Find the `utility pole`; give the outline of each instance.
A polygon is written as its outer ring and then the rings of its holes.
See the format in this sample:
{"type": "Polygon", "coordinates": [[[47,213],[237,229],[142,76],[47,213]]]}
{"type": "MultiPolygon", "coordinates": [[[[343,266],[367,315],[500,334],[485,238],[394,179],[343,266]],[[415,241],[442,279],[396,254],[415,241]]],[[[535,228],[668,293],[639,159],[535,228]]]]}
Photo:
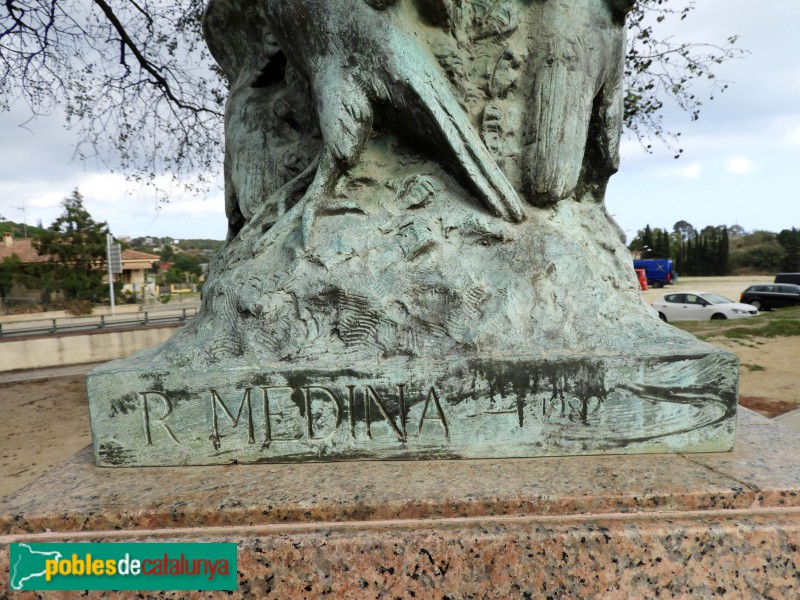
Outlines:
{"type": "Polygon", "coordinates": [[[122,273],[121,256],[121,248],[119,244],[115,243],[112,234],[107,234],[107,260],[110,295],[110,303],[112,317],[115,313],[114,273],[122,273]]]}
{"type": "Polygon", "coordinates": [[[23,223],[24,239],[27,239],[27,227],[26,208],[26,204],[25,200],[23,200],[22,207],[13,207],[17,210],[21,211],[23,214],[23,223]]]}

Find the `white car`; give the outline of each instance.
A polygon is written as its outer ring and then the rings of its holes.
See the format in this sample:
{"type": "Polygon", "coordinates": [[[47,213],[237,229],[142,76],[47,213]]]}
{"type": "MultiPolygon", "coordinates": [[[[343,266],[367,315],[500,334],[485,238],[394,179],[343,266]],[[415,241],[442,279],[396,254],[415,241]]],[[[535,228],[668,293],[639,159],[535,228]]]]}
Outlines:
{"type": "Polygon", "coordinates": [[[755,316],[759,314],[756,308],[748,304],[737,303],[716,293],[693,291],[666,294],[651,304],[652,307],[657,310],[661,319],[666,322],[674,321],[735,319],[755,316]]]}

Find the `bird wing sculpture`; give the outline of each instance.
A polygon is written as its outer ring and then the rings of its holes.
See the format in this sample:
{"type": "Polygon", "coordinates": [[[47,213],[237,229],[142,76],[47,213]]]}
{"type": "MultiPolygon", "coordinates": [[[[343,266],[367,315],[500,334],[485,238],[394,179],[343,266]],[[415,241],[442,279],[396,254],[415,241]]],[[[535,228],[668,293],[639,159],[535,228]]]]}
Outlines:
{"type": "Polygon", "coordinates": [[[427,138],[440,154],[439,158],[452,167],[471,191],[495,215],[515,223],[524,219],[522,204],[516,191],[485,146],[452,92],[449,82],[434,58],[416,39],[394,5],[397,0],[262,0],[265,18],[288,60],[308,79],[319,119],[323,146],[315,177],[305,194],[302,224],[304,245],[308,243],[315,215],[332,208],[342,210],[342,202],[333,207],[332,192],[341,175],[358,161],[370,133],[377,109],[393,113],[390,122],[412,125],[418,138],[427,138]]]}
{"type": "Polygon", "coordinates": [[[623,83],[625,52],[625,17],[633,8],[636,0],[605,0],[597,3],[603,10],[575,10],[575,6],[562,3],[545,4],[538,34],[548,43],[538,44],[542,50],[530,57],[529,66],[533,72],[533,85],[530,94],[528,128],[524,154],[527,199],[536,206],[547,207],[567,198],[588,195],[603,197],[607,180],[618,169],[620,131],[622,126],[624,96],[623,83]]]}

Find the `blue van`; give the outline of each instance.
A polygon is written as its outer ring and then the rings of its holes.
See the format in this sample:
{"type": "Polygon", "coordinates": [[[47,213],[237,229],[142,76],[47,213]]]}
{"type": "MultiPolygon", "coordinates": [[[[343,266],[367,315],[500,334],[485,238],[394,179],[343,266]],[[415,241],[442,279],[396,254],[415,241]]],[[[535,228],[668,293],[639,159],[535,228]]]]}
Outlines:
{"type": "Polygon", "coordinates": [[[672,259],[644,259],[640,260],[634,260],[634,269],[645,269],[648,287],[658,288],[675,283],[677,277],[674,271],[674,265],[672,259]]]}

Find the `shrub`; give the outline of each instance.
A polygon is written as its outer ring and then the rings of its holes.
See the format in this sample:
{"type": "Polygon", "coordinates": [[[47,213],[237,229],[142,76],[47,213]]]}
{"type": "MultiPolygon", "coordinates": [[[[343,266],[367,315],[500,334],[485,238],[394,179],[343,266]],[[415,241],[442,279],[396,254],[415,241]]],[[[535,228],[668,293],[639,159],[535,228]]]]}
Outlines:
{"type": "Polygon", "coordinates": [[[87,300],[80,300],[76,299],[68,301],[64,304],[64,310],[69,314],[73,316],[84,316],[91,315],[93,311],[93,304],[87,300]]]}

